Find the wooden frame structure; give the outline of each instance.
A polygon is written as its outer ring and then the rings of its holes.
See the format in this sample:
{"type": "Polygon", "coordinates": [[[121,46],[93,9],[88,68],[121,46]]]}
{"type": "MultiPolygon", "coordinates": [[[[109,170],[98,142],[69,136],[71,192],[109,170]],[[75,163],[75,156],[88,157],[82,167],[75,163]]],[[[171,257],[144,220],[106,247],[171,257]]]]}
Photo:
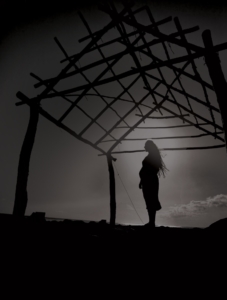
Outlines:
{"type": "MultiPolygon", "coordinates": [[[[155,21],[147,5],[133,11],[133,3],[125,1],[122,11],[118,12],[113,2],[109,0],[108,4],[99,7],[100,10],[109,15],[111,21],[100,30],[93,32],[80,12],[81,19],[88,31],[88,35],[78,41],[83,42],[89,41],[82,51],[74,55],[69,56],[59,40],[54,38],[65,57],[60,63],[67,64],[55,78],[42,79],[32,73],[31,74],[37,81],[35,88],[44,87],[43,91],[36,97],[30,99],[20,92],[16,93],[20,101],[16,105],[26,104],[30,106],[32,119],[34,108],[47,119],[79,140],[89,145],[107,157],[110,180],[110,224],[114,225],[116,216],[115,184],[112,154],[140,152],[145,150],[119,151],[114,150],[119,144],[126,141],[144,140],[148,138],[128,138],[135,129],[195,127],[202,133],[197,135],[156,137],[162,139],[197,138],[204,136],[211,136],[215,139],[221,141],[221,144],[202,147],[166,148],[162,150],[178,150],[205,149],[225,147],[225,139],[220,135],[227,134],[226,125],[227,116],[224,107],[223,97],[226,93],[226,84],[218,58],[218,52],[227,49],[227,43],[213,46],[209,31],[203,32],[204,47],[198,46],[187,41],[186,35],[199,30],[198,26],[183,30],[177,17],[173,19],[177,31],[170,34],[165,34],[160,30],[160,26],[172,21],[171,16],[159,21],[155,21]],[[54,117],[39,105],[41,101],[54,101],[57,97],[64,100],[69,106],[58,119],[54,117]],[[86,117],[87,122],[79,133],[72,129],[67,124],[66,120],[73,111],[78,111],[86,117]],[[103,105],[94,117],[80,105],[84,99],[95,97],[102,101],[103,105]],[[142,127],[142,123],[150,118],[157,119],[176,119],[181,120],[183,124],[170,126],[142,127]],[[203,79],[197,69],[195,58],[205,57],[213,85],[203,79]],[[196,96],[186,90],[180,76],[199,84],[203,92],[203,97],[196,96]],[[80,76],[85,83],[65,89],[59,89],[57,85],[63,81],[75,77],[75,83],[80,76]],[[112,126],[105,128],[100,120],[109,112],[115,116],[112,126]],[[86,133],[90,130],[95,126],[103,133],[94,141],[86,137],[86,133]],[[108,87],[112,83],[117,85],[120,91],[117,96],[99,90],[103,87],[108,87]],[[88,63],[81,66],[78,61],[93,53],[99,54],[101,58],[88,63]],[[200,103],[209,113],[209,118],[198,113],[193,108],[193,103],[200,103]],[[176,57],[171,57],[171,45],[183,49],[187,54],[176,57]],[[216,92],[220,109],[210,102],[208,90],[216,92]],[[141,12],[147,16],[150,24],[144,25],[136,19],[141,12]],[[139,85],[143,96],[133,96],[131,90],[135,85],[139,85]],[[162,68],[172,70],[172,82],[168,81],[162,68]],[[115,104],[127,103],[128,109],[123,113],[115,104]],[[221,114],[223,125],[216,124],[215,114],[221,114]],[[87,71],[96,73],[101,69],[99,75],[92,79],[87,75],[87,71]],[[158,47],[162,50],[162,58],[152,50],[158,47]],[[131,69],[124,62],[124,58],[130,59],[132,64],[131,69]],[[114,31],[117,36],[109,40],[109,31],[114,31]],[[141,56],[146,57],[146,63],[142,64],[141,56]],[[133,113],[135,117],[133,124],[130,119],[133,113]],[[187,66],[191,67],[192,72],[187,71],[187,66]],[[151,70],[156,70],[157,75],[152,74],[151,70]],[[107,36],[107,42],[101,41],[107,36]],[[109,54],[110,46],[113,53],[109,54]],[[222,75],[221,83],[219,79],[222,75]],[[127,81],[127,86],[123,82],[127,81]],[[180,68],[179,63],[183,64],[180,68]]],[[[14,215],[23,215],[27,204],[20,205],[25,194],[27,175],[21,175],[19,164],[16,196],[14,210],[14,215]],[[20,179],[24,178],[22,185],[20,179]]],[[[21,158],[29,161],[33,143],[28,147],[22,148],[21,158]]],[[[30,126],[37,127],[38,118],[36,113],[36,121],[30,126]]]]}

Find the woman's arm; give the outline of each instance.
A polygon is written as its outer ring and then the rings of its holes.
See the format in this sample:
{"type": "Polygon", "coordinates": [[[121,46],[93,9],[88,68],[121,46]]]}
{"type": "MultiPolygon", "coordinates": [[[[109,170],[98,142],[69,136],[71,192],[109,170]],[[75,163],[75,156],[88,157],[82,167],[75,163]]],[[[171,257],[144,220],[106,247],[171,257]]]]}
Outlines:
{"type": "Polygon", "coordinates": [[[140,179],[139,188],[140,189],[142,189],[142,183],[140,179]]]}

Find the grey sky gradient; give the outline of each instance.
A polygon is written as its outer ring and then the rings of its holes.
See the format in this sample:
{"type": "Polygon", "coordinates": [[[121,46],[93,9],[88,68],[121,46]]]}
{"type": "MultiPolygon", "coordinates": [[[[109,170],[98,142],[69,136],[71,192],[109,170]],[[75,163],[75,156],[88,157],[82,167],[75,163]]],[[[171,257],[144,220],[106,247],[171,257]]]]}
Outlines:
{"type": "MultiPolygon", "coordinates": [[[[45,79],[57,75],[63,66],[58,62],[64,58],[53,39],[56,35],[70,55],[76,53],[84,48],[84,43],[78,43],[78,39],[86,35],[87,33],[75,10],[24,22],[13,28],[2,39],[0,51],[0,111],[1,161],[0,178],[1,182],[0,195],[0,212],[11,213],[13,208],[19,154],[28,123],[29,111],[27,106],[16,107],[14,103],[18,101],[15,95],[20,90],[30,97],[36,96],[41,90],[33,87],[36,82],[29,74],[32,72],[45,79]]],[[[45,211],[47,216],[52,217],[92,220],[109,219],[109,188],[106,158],[98,156],[98,152],[64,132],[40,116],[37,134],[31,160],[28,193],[29,199],[26,214],[30,214],[34,211],[45,211]]],[[[227,215],[226,198],[227,160],[225,147],[220,149],[203,151],[166,151],[164,159],[169,171],[165,178],[160,178],[160,200],[163,208],[157,215],[157,225],[182,226],[206,226],[227,215]]],[[[141,167],[141,163],[146,153],[114,155],[118,160],[114,163],[117,186],[117,223],[137,224],[146,223],[148,219],[142,194],[138,187],[139,179],[138,173],[141,167]]],[[[193,6],[172,5],[166,6],[161,1],[150,6],[156,20],[171,16],[178,16],[184,29],[199,25],[200,31],[187,36],[189,41],[202,46],[201,32],[206,29],[211,29],[214,45],[226,42],[227,10],[200,9],[193,6]]],[[[105,14],[87,6],[81,9],[93,31],[102,28],[109,20],[105,14]]],[[[216,144],[221,143],[210,137],[197,140],[168,140],[156,142],[159,147],[178,147],[216,144]]],[[[137,135],[149,137],[186,134],[197,134],[193,128],[175,131],[171,130],[147,131],[134,132],[131,136],[137,135]]],[[[116,150],[143,149],[144,142],[121,143],[116,150]]],[[[50,109],[58,117],[63,108],[60,100],[54,104],[43,102],[43,108],[50,109]]],[[[224,73],[227,79],[227,51],[221,51],[220,56],[224,73]]],[[[92,113],[97,107],[89,98],[80,103],[92,113]]],[[[199,59],[198,65],[205,80],[210,81],[203,60],[199,59]]],[[[79,118],[79,122],[73,123],[74,118],[69,123],[77,129],[82,128],[84,118],[79,118]]],[[[142,97],[144,90],[134,89],[133,96],[142,97]]],[[[194,86],[188,87],[197,95],[201,92],[194,86]]],[[[213,105],[217,106],[215,95],[211,95],[213,105]]],[[[159,122],[161,126],[171,124],[171,121],[159,122]]],[[[107,124],[112,118],[106,118],[102,124],[107,124]]],[[[146,124],[152,126],[153,121],[147,119],[146,124]]],[[[91,131],[89,139],[98,133],[91,131]]],[[[72,81],[63,85],[64,87],[71,86],[72,81]]],[[[200,112],[202,108],[195,105],[194,108],[200,112]]],[[[220,118],[217,114],[217,123],[221,124],[220,118]]],[[[166,31],[174,30],[165,26],[166,31]]],[[[179,49],[173,47],[176,54],[179,49]]],[[[89,73],[91,78],[96,75],[89,73]]],[[[141,0],[137,5],[143,5],[141,0]]]]}

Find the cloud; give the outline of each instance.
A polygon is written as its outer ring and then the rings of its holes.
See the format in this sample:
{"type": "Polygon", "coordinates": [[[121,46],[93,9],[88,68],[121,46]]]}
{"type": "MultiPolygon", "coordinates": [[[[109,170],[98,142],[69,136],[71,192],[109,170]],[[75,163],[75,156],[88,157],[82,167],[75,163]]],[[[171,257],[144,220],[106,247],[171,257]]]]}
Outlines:
{"type": "Polygon", "coordinates": [[[213,197],[209,197],[205,200],[199,201],[191,201],[190,203],[176,206],[172,207],[170,207],[169,212],[169,216],[176,218],[187,217],[192,217],[207,213],[208,209],[217,208],[227,208],[227,195],[220,194],[213,197]]]}

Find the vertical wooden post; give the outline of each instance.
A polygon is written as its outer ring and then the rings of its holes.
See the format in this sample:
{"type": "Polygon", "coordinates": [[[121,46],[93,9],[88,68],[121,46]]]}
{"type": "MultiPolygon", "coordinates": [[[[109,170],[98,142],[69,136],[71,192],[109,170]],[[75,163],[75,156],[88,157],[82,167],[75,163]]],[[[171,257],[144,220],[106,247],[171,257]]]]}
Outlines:
{"type": "Polygon", "coordinates": [[[115,179],[114,170],[112,162],[113,158],[111,155],[112,154],[107,154],[107,158],[109,174],[109,181],[110,199],[110,225],[113,226],[115,225],[116,215],[116,201],[115,184],[115,179]]]}
{"type": "Polygon", "coordinates": [[[208,68],[209,72],[217,98],[221,114],[224,132],[225,134],[225,143],[227,140],[227,85],[221,66],[221,64],[219,56],[213,49],[213,44],[210,30],[205,30],[202,34],[202,36],[206,51],[205,57],[205,61],[208,68]]]}
{"type": "Polygon", "coordinates": [[[26,134],[23,143],[19,159],[18,171],[16,189],[15,199],[13,211],[13,215],[18,216],[24,216],[26,209],[28,197],[27,199],[27,186],[29,171],[29,167],[31,154],[34,143],[37,127],[39,116],[39,103],[30,103],[30,118],[26,134]]]}

